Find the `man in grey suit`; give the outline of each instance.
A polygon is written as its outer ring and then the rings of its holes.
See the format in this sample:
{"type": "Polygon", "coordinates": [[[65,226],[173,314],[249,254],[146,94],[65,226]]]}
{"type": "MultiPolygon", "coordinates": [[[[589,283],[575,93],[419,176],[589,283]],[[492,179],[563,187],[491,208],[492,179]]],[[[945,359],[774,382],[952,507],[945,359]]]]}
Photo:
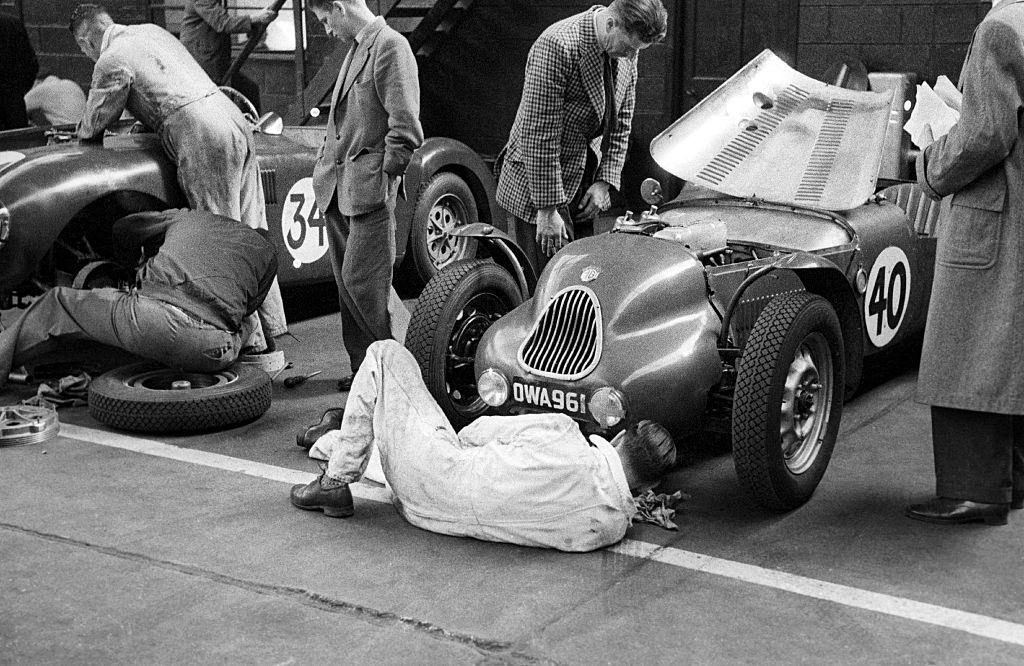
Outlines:
{"type": "Polygon", "coordinates": [[[610,207],[610,189],[619,187],[635,105],[636,62],[639,51],[665,38],[668,15],[660,0],[615,0],[607,7],[596,6],[553,24],[540,35],[529,51],[522,97],[507,144],[500,153],[495,168],[498,174],[497,200],[510,216],[510,229],[540,271],[554,253],[575,236],[574,224],[592,222],[597,213],[610,207]],[[600,147],[591,157],[596,168],[588,170],[588,150],[595,148],[600,147]]]}
{"type": "MultiPolygon", "coordinates": [[[[326,128],[326,135],[312,176],[317,205],[326,217],[331,260],[339,293],[343,340],[350,359],[352,376],[360,366],[370,343],[392,337],[388,307],[392,278],[392,267],[396,257],[394,206],[403,175],[414,151],[423,143],[423,133],[419,118],[418,68],[408,41],[367,8],[365,0],[308,0],[307,5],[329,34],[353,42],[339,72],[326,128]]],[[[351,375],[339,380],[339,390],[347,391],[351,385],[351,375]]]]}
{"type": "Polygon", "coordinates": [[[976,30],[959,80],[963,96],[961,118],[948,134],[925,148],[917,163],[918,183],[933,198],[952,195],[950,210],[939,233],[935,271],[918,383],[918,399],[932,406],[932,432],[936,477],[936,499],[906,509],[910,518],[944,524],[974,522],[1005,525],[1009,508],[1024,508],[1024,365],[1024,264],[1024,144],[1020,117],[1024,109],[1024,0],[994,0],[994,6],[976,30]]]}

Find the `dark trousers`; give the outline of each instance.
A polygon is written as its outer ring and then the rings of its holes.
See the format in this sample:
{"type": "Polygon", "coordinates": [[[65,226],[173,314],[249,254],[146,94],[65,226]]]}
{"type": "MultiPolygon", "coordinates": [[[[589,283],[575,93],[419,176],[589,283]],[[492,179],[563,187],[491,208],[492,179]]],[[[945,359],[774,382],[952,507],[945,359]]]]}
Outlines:
{"type": "Polygon", "coordinates": [[[936,492],[940,497],[988,503],[1008,503],[1015,488],[1018,494],[1024,493],[1024,416],[998,414],[932,406],[931,410],[932,422],[932,435],[936,475],[936,492]]]}
{"type": "Polygon", "coordinates": [[[341,215],[335,198],[326,213],[330,258],[337,286],[342,324],[342,339],[349,357],[353,374],[357,371],[366,354],[366,350],[374,341],[392,338],[390,317],[388,309],[396,250],[395,239],[395,220],[392,209],[385,206],[366,214],[351,216],[341,215]]]}

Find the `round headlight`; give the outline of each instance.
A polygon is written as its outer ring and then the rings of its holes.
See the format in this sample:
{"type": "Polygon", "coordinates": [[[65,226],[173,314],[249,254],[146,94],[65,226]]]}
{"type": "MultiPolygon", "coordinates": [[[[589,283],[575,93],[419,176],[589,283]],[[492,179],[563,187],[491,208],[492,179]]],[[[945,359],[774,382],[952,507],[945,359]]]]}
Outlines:
{"type": "Polygon", "coordinates": [[[503,405],[508,399],[510,386],[508,381],[500,372],[489,368],[482,373],[477,382],[478,393],[481,399],[487,404],[495,407],[503,405]]]}
{"type": "Polygon", "coordinates": [[[626,400],[623,393],[611,387],[602,387],[593,393],[589,402],[589,409],[594,418],[601,426],[606,428],[615,426],[626,417],[626,400]]]}

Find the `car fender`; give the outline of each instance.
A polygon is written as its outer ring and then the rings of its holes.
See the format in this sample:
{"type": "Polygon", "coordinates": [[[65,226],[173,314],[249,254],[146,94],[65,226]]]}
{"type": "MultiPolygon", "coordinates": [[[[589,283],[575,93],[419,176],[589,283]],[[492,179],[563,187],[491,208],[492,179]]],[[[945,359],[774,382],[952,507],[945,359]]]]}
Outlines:
{"type": "Polygon", "coordinates": [[[510,236],[492,225],[481,222],[467,225],[454,229],[451,233],[456,236],[477,238],[480,243],[488,249],[492,259],[511,273],[518,285],[524,300],[530,298],[536,288],[537,282],[536,272],[526,254],[510,236]]]}
{"type": "Polygon", "coordinates": [[[176,180],[176,169],[166,158],[158,138],[153,135],[108,138],[106,148],[85,144],[70,144],[57,150],[52,147],[27,151],[26,158],[0,173],[0,201],[7,206],[10,216],[9,238],[0,253],[0,293],[8,291],[32,274],[41,259],[50,249],[70,220],[86,206],[114,193],[130,192],[147,195],[158,200],[164,208],[184,205],[183,197],[176,180]]]}
{"type": "Polygon", "coordinates": [[[430,137],[415,151],[405,173],[405,199],[399,199],[396,206],[396,220],[399,227],[396,237],[400,239],[408,239],[411,219],[417,203],[416,199],[422,185],[429,181],[438,172],[449,171],[463,178],[473,193],[477,205],[480,221],[492,225],[501,230],[506,230],[506,222],[496,200],[496,184],[492,173],[482,158],[467,145],[457,140],[445,137],[430,137]]]}

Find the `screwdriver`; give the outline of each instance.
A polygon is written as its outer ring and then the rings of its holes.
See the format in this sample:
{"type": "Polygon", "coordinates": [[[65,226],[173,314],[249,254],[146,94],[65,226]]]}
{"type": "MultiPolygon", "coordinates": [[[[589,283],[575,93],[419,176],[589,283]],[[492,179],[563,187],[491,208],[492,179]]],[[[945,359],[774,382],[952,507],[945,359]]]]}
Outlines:
{"type": "Polygon", "coordinates": [[[322,370],[318,370],[306,375],[297,375],[286,377],[283,383],[285,388],[294,388],[302,384],[310,378],[322,373],[322,370]]]}

